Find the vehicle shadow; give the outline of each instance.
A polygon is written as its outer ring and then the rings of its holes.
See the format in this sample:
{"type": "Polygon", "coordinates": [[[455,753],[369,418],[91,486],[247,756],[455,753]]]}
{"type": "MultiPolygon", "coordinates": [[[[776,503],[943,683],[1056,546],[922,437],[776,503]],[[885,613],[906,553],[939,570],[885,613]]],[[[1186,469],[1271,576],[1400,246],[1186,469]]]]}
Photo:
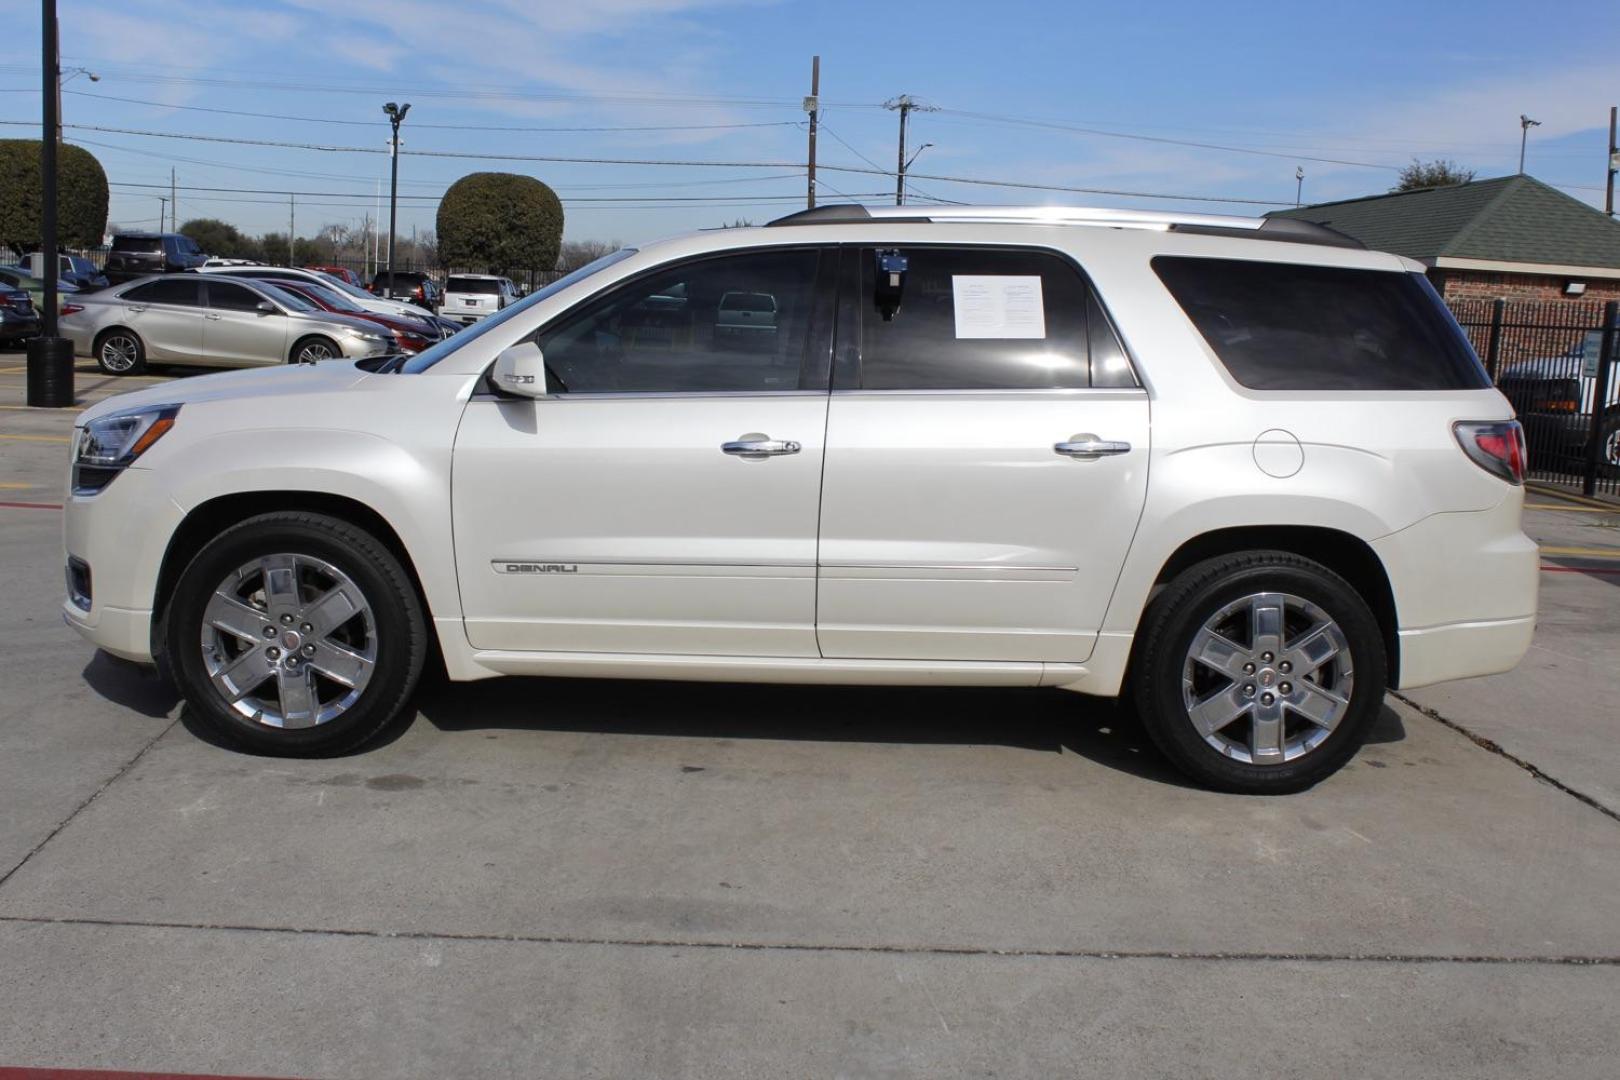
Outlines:
{"type": "MultiPolygon", "coordinates": [[[[920,688],[809,686],[533,678],[505,678],[466,684],[436,683],[418,696],[418,712],[439,731],[521,730],[738,739],[1006,746],[1038,753],[1070,753],[1129,775],[1179,787],[1192,786],[1157,750],[1130,709],[1110,701],[1049,689],[920,688]]],[[[1369,743],[1398,742],[1406,736],[1399,716],[1386,705],[1369,738],[1369,743]]]]}
{"type": "Polygon", "coordinates": [[[82,675],[87,685],[102,698],[114,704],[131,709],[147,717],[168,717],[181,699],[175,687],[154,668],[123,660],[98,650],[83,670],[82,675]]]}

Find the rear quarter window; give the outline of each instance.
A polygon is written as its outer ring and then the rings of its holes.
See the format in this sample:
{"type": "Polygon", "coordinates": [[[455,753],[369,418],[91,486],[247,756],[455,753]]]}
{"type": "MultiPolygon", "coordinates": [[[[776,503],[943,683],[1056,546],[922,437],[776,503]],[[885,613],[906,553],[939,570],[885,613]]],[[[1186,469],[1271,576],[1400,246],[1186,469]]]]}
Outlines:
{"type": "Polygon", "coordinates": [[[1303,391],[1463,390],[1488,388],[1491,383],[1471,346],[1427,280],[1415,273],[1161,255],[1151,261],[1155,272],[1230,374],[1243,387],[1260,390],[1303,391]]]}

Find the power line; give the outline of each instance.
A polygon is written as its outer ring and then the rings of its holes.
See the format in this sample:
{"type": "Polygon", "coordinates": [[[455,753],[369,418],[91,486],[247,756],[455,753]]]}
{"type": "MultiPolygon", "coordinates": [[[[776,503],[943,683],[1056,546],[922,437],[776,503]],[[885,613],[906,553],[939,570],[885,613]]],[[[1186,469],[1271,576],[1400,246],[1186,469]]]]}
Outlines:
{"type": "MultiPolygon", "coordinates": [[[[191,192],[266,195],[317,199],[322,198],[341,198],[369,204],[374,200],[374,193],[289,190],[165,184],[128,181],[108,181],[111,187],[184,190],[191,192]]],[[[796,194],[748,193],[744,194],[681,196],[646,195],[624,196],[559,196],[564,203],[594,203],[645,202],[652,198],[669,203],[698,203],[729,200],[778,201],[795,201],[802,197],[796,194]]],[[[439,201],[442,195],[400,195],[400,199],[439,201]]],[[[862,192],[849,197],[854,198],[874,196],[882,193],[862,192]]],[[[280,199],[264,201],[280,203],[280,199]]]]}
{"type": "MultiPolygon", "coordinates": [[[[744,123],[622,126],[523,126],[425,123],[413,124],[413,128],[465,131],[562,134],[573,133],[633,133],[699,131],[801,126],[799,121],[764,121],[744,123]]],[[[63,93],[86,98],[213,114],[310,123],[376,128],[377,124],[372,121],[289,115],[177,104],[80,91],[67,90],[63,93]]]]}

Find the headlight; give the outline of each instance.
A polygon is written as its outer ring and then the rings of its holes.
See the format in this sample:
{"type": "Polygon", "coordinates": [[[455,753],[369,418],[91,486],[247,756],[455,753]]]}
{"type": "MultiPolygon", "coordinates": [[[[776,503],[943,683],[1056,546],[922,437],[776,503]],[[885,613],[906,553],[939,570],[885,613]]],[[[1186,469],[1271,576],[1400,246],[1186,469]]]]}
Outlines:
{"type": "Polygon", "coordinates": [[[356,339],[375,342],[381,342],[385,340],[384,335],[376,333],[360,330],[352,327],[345,330],[346,335],[356,339]]]}
{"type": "Polygon", "coordinates": [[[88,423],[78,435],[74,453],[73,486],[75,494],[89,494],[102,490],[121,471],[145,452],[173,427],[180,405],[158,405],[103,416],[88,423]]]}

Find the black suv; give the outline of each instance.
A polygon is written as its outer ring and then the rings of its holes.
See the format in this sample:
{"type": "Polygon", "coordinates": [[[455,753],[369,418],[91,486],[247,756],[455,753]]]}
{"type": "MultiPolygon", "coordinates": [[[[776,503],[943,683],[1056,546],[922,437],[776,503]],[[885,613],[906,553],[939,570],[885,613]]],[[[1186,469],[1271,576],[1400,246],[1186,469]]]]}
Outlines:
{"type": "Polygon", "coordinates": [[[368,290],[378,296],[413,304],[436,314],[443,301],[443,289],[427,273],[415,271],[380,271],[374,276],[368,290]]]}
{"type": "Polygon", "coordinates": [[[110,282],[117,283],[152,274],[176,272],[201,267],[208,257],[191,238],[178,233],[130,233],[115,235],[103,271],[110,282]]]}

